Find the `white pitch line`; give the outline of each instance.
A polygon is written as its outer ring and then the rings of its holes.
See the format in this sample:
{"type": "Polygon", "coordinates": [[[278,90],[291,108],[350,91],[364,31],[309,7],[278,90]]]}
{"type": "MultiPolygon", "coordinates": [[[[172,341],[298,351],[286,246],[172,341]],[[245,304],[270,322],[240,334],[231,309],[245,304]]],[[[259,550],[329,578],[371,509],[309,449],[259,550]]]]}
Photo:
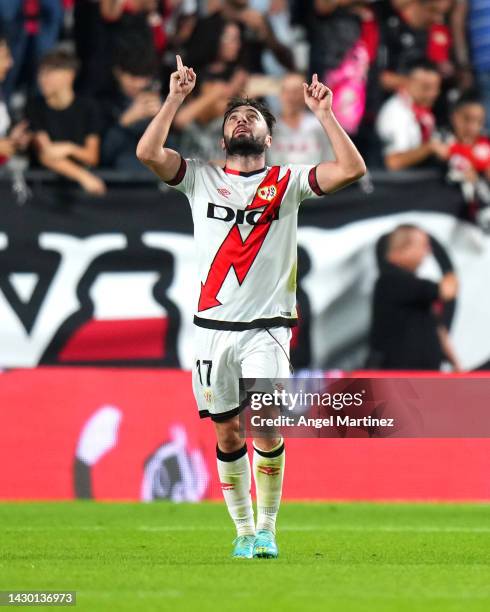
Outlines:
{"type": "MultiPolygon", "coordinates": [[[[317,532],[321,531],[336,532],[363,532],[412,533],[490,533],[490,527],[435,527],[413,526],[371,526],[367,527],[357,526],[315,525],[290,526],[286,525],[279,528],[279,531],[288,532],[317,532]]],[[[226,526],[185,526],[165,525],[157,526],[143,525],[135,527],[128,527],[120,526],[116,528],[130,531],[134,529],[138,531],[157,532],[215,531],[226,531],[230,528],[226,526]]],[[[97,531],[112,530],[115,526],[58,526],[55,530],[64,531],[97,531]]],[[[3,531],[29,532],[51,530],[53,526],[16,526],[12,527],[6,526],[3,531]]]]}
{"type": "MultiPolygon", "coordinates": [[[[389,526],[372,526],[368,527],[356,526],[326,526],[320,525],[314,526],[310,525],[304,526],[286,526],[278,527],[278,531],[302,532],[325,531],[335,532],[336,531],[361,532],[409,532],[432,533],[490,533],[490,527],[443,527],[389,526]]],[[[194,526],[190,527],[178,526],[140,526],[136,528],[141,531],[169,532],[176,531],[225,531],[226,527],[211,526],[207,527],[198,527],[194,526]]]]}

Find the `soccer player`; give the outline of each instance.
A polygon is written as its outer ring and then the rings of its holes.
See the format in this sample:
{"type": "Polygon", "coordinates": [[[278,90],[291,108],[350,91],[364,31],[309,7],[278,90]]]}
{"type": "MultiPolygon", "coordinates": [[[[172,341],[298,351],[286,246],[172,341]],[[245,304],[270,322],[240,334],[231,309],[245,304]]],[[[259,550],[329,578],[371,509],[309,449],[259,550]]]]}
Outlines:
{"type": "Polygon", "coordinates": [[[360,178],[366,170],[362,157],[332,114],[332,92],[314,74],[311,84],[304,84],[304,100],[323,127],[332,145],[336,161],[324,162],[316,166],[296,165],[265,167],[265,152],[271,146],[274,117],[264,105],[253,99],[232,99],[224,116],[222,145],[226,160],[224,167],[195,160],[183,159],[179,153],[164,147],[173,118],[196,84],[196,73],[177,57],[177,70],[171,75],[169,95],[142,137],[137,148],[137,157],[165,182],[186,194],[191,205],[197,254],[199,293],[194,321],[196,330],[193,388],[200,416],[213,419],[217,438],[217,467],[225,501],[237,531],[233,553],[238,558],[264,557],[273,559],[279,555],[275,539],[275,525],[281,497],[285,460],[283,438],[253,439],[253,465],[257,502],[257,522],[255,526],[251,495],[251,470],[246,444],[239,434],[238,415],[246,404],[240,401],[239,378],[287,378],[289,371],[289,344],[291,329],[296,323],[295,298],[297,212],[302,200],[321,196],[339,189],[360,178]]]}

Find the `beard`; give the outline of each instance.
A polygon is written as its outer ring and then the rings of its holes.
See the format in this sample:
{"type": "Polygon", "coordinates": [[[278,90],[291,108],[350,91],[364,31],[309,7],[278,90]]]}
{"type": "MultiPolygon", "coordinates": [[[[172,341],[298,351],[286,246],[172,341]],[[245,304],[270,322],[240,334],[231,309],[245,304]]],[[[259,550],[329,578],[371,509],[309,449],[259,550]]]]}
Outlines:
{"type": "Polygon", "coordinates": [[[238,156],[243,157],[252,156],[258,156],[264,153],[266,148],[265,141],[265,137],[255,137],[251,135],[249,136],[243,136],[227,138],[226,136],[224,139],[226,152],[228,156],[238,156]]]}

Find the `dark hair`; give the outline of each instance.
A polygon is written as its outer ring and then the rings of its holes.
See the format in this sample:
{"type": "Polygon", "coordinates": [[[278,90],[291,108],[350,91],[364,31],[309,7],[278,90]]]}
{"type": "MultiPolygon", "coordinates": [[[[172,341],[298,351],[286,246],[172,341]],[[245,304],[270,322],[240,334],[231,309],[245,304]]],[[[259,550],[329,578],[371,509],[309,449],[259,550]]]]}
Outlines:
{"type": "Polygon", "coordinates": [[[229,100],[224,116],[222,129],[224,130],[225,122],[231,113],[237,108],[241,106],[250,106],[256,110],[264,117],[270,133],[272,135],[273,130],[276,120],[267,105],[254,98],[242,97],[234,97],[229,100]]]}
{"type": "Polygon", "coordinates": [[[123,72],[136,76],[149,76],[153,77],[157,71],[157,60],[153,45],[149,45],[147,40],[140,36],[134,35],[128,37],[123,41],[119,41],[114,50],[113,61],[113,67],[119,69],[123,72]]]}
{"type": "Polygon", "coordinates": [[[468,90],[457,99],[452,105],[450,110],[451,114],[455,112],[463,107],[467,105],[477,104],[483,106],[483,102],[479,93],[477,89],[468,90]]]}
{"type": "Polygon", "coordinates": [[[76,56],[70,51],[63,49],[51,50],[43,56],[39,64],[39,69],[65,69],[72,70],[76,72],[79,68],[79,62],[76,56]]]}
{"type": "Polygon", "coordinates": [[[417,70],[422,70],[439,74],[439,71],[437,65],[429,60],[421,58],[418,58],[406,63],[405,70],[404,69],[405,74],[410,75],[417,70]]]}
{"type": "Polygon", "coordinates": [[[219,51],[221,42],[221,38],[226,28],[230,24],[236,25],[240,28],[241,47],[237,63],[241,65],[245,64],[246,60],[243,42],[243,36],[242,27],[238,21],[225,19],[221,17],[213,22],[213,28],[196,28],[188,42],[185,54],[185,63],[189,66],[196,68],[204,68],[218,59],[219,51]]]}

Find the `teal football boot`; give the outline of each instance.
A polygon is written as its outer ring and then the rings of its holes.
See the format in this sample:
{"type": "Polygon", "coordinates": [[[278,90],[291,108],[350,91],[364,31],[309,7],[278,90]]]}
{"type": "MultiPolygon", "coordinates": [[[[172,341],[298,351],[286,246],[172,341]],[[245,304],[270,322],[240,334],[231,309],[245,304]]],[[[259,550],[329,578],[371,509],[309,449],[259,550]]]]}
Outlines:
{"type": "Polygon", "coordinates": [[[277,558],[279,553],[275,539],[275,535],[272,531],[266,530],[259,530],[256,534],[253,549],[253,558],[277,558]]]}
{"type": "Polygon", "coordinates": [[[244,558],[251,559],[253,555],[253,550],[255,539],[255,535],[243,535],[238,537],[233,541],[234,549],[232,555],[233,558],[244,558]]]}

